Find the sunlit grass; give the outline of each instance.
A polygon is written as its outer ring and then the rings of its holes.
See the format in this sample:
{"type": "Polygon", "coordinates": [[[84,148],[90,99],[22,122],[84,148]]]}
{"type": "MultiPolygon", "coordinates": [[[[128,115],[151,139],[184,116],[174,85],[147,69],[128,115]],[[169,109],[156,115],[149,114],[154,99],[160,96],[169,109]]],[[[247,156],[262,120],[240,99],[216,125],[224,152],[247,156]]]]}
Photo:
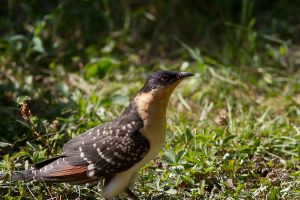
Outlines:
{"type": "MultiPolygon", "coordinates": [[[[209,198],[213,199],[236,198],[263,198],[274,199],[278,198],[291,199],[299,198],[299,139],[299,106],[297,89],[298,81],[293,78],[296,74],[283,77],[281,73],[274,70],[272,74],[273,84],[260,77],[246,76],[233,69],[213,68],[206,66],[200,73],[196,69],[197,63],[191,63],[190,67],[184,70],[195,72],[195,77],[185,81],[172,95],[168,111],[167,143],[164,149],[158,158],[141,171],[139,180],[134,188],[142,198],[185,199],[209,198]]],[[[61,114],[53,119],[34,120],[40,115],[33,116],[33,122],[41,130],[45,131],[43,137],[53,148],[47,151],[48,146],[32,135],[29,141],[25,136],[23,145],[18,146],[19,150],[15,150],[4,157],[1,163],[1,168],[7,173],[29,167],[28,161],[35,163],[59,153],[63,143],[92,127],[114,118],[122,111],[137,90],[142,86],[143,81],[137,73],[130,82],[124,77],[117,80],[115,76],[99,81],[86,81],[76,76],[72,83],[62,82],[68,90],[58,98],[63,98],[64,103],[68,106],[61,110],[61,114]],[[78,83],[84,83],[84,88],[78,83]]],[[[43,183],[3,183],[1,195],[12,196],[26,196],[30,198],[59,197],[73,199],[77,195],[81,198],[96,198],[101,199],[101,185],[70,186],[66,184],[47,185],[43,183]]],[[[22,121],[21,126],[25,126],[30,134],[33,130],[22,121]]],[[[15,148],[18,143],[10,145],[15,148]]],[[[69,78],[75,76],[68,73],[69,78]]],[[[243,73],[247,74],[246,68],[243,73]]]]}

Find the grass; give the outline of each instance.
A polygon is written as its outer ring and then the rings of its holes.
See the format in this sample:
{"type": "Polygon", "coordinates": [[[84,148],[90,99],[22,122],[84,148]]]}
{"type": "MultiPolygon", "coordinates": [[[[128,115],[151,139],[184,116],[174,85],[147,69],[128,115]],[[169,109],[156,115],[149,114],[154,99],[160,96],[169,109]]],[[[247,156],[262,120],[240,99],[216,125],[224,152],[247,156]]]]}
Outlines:
{"type": "MultiPolygon", "coordinates": [[[[168,112],[168,133],[166,145],[159,157],[155,160],[140,173],[140,179],[134,188],[142,198],[185,199],[197,199],[201,198],[210,199],[295,199],[300,198],[299,165],[300,140],[299,119],[299,96],[297,92],[299,72],[286,76],[282,76],[282,72],[274,70],[270,72],[273,83],[264,78],[266,72],[261,72],[261,78],[252,77],[248,73],[225,68],[215,68],[205,65],[200,74],[197,69],[198,63],[193,63],[185,70],[195,72],[196,76],[182,84],[172,96],[168,112]],[[249,83],[255,78],[256,84],[249,83]]],[[[129,80],[124,76],[120,77],[113,75],[107,78],[91,83],[72,73],[67,73],[64,81],[69,80],[63,88],[68,88],[67,95],[55,96],[56,100],[61,99],[66,106],[61,110],[62,115],[52,120],[39,119],[38,114],[31,117],[34,125],[44,132],[42,138],[33,135],[34,129],[27,132],[32,135],[13,143],[8,143],[10,155],[5,155],[0,165],[2,170],[8,172],[28,167],[29,162],[35,163],[59,152],[64,142],[92,127],[116,117],[124,107],[143,82],[138,73],[129,80]],[[10,153],[13,148],[15,153],[10,153]]],[[[3,184],[2,197],[26,197],[30,199],[42,199],[48,197],[72,199],[78,196],[82,199],[101,199],[101,188],[95,185],[73,186],[65,184],[55,184],[50,186],[43,183],[20,183],[3,184]]],[[[29,125],[20,119],[16,123],[24,129],[30,129],[29,125]]],[[[55,81],[60,79],[54,75],[55,81]]]]}
{"type": "MultiPolygon", "coordinates": [[[[110,120],[119,115],[142,85],[147,74],[162,69],[194,72],[195,76],[187,80],[178,87],[171,98],[168,110],[167,140],[164,149],[154,161],[143,169],[133,190],[143,199],[300,199],[300,99],[299,40],[297,32],[297,19],[288,17],[290,12],[298,12],[295,5],[276,3],[266,9],[255,1],[242,1],[239,14],[231,14],[238,4],[224,0],[222,9],[214,3],[179,3],[191,12],[187,13],[176,4],[115,5],[106,1],[91,3],[84,1],[77,5],[65,0],[58,4],[48,2],[39,10],[38,2],[25,3],[18,5],[10,0],[7,9],[7,16],[0,21],[7,31],[1,33],[0,46],[0,140],[0,171],[7,173],[28,168],[33,164],[59,154],[65,142],[92,127],[110,120]],[[115,16],[112,8],[121,10],[119,16],[115,16]],[[102,23],[104,32],[99,31],[97,22],[102,23]],[[20,20],[26,15],[26,21],[20,20]]],[[[101,199],[101,183],[74,186],[66,184],[27,183],[21,182],[11,183],[3,181],[0,185],[0,199],[101,199]]]]}

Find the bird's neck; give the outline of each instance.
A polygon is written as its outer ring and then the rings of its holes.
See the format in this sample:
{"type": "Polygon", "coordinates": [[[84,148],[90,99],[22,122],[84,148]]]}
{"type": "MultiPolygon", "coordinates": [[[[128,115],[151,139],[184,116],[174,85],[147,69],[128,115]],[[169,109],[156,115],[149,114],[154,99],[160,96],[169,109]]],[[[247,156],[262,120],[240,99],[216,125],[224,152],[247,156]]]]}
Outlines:
{"type": "Polygon", "coordinates": [[[166,115],[166,111],[168,104],[170,95],[168,94],[157,94],[154,92],[148,92],[146,93],[140,93],[136,95],[134,99],[134,103],[136,104],[136,108],[140,116],[146,124],[152,122],[152,120],[156,120],[154,121],[165,119],[166,115]]]}
{"type": "Polygon", "coordinates": [[[143,122],[143,127],[141,130],[142,135],[148,139],[152,143],[161,142],[163,143],[165,138],[166,120],[166,110],[168,105],[170,94],[167,93],[163,94],[164,93],[159,94],[154,91],[153,92],[139,93],[135,96],[134,101],[137,111],[143,122]]]}

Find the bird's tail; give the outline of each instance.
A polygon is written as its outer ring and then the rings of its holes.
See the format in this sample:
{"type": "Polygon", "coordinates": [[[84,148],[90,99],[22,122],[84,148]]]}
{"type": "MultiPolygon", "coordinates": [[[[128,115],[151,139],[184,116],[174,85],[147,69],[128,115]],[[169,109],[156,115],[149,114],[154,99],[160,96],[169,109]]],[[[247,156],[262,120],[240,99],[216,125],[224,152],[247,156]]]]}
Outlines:
{"type": "Polygon", "coordinates": [[[6,181],[11,182],[24,180],[22,181],[29,181],[33,180],[36,175],[36,170],[32,169],[28,169],[30,170],[25,170],[13,172],[12,174],[0,173],[0,180],[6,182],[6,181]]]}
{"type": "Polygon", "coordinates": [[[60,158],[60,156],[56,157],[49,159],[36,164],[31,168],[33,169],[18,171],[10,173],[12,174],[4,173],[0,172],[0,181],[3,182],[9,182],[20,181],[24,181],[41,180],[43,177],[40,176],[40,169],[46,166],[56,160],[60,158]]]}

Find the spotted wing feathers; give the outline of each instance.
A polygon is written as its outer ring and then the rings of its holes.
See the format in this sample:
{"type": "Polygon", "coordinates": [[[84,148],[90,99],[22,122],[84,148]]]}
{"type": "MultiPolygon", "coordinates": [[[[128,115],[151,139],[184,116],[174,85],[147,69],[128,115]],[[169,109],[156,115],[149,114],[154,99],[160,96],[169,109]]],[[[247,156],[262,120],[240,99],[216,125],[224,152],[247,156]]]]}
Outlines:
{"type": "Polygon", "coordinates": [[[69,163],[73,165],[83,165],[88,167],[88,171],[87,175],[92,178],[95,177],[108,177],[116,173],[120,172],[129,168],[142,159],[149,150],[149,142],[143,137],[139,131],[142,123],[137,120],[128,122],[123,119],[119,119],[119,121],[111,122],[103,126],[96,127],[85,134],[85,137],[81,137],[80,141],[72,141],[64,147],[64,156],[66,156],[69,163]]]}
{"type": "Polygon", "coordinates": [[[38,164],[32,172],[35,180],[39,180],[61,182],[82,183],[97,179],[110,177],[114,174],[122,171],[128,169],[141,160],[149,150],[150,145],[148,141],[143,137],[139,131],[143,125],[139,118],[133,118],[126,116],[124,116],[113,121],[93,128],[73,139],[64,145],[63,154],[60,156],[38,164]]]}

